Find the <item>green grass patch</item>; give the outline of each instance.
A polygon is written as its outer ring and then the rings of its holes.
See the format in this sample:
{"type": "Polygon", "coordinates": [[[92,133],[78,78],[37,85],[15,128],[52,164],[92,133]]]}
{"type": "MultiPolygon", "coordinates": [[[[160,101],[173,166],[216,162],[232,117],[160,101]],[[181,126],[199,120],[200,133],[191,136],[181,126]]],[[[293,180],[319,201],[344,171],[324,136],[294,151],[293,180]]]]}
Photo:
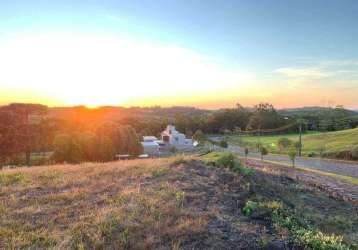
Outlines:
{"type": "Polygon", "coordinates": [[[218,167],[221,167],[228,168],[233,171],[245,176],[252,176],[255,172],[256,171],[252,168],[244,166],[242,162],[232,153],[228,152],[212,152],[210,153],[205,155],[200,158],[206,163],[206,164],[218,167]]]}
{"type": "Polygon", "coordinates": [[[289,229],[290,236],[290,240],[294,247],[303,247],[306,249],[329,250],[338,249],[336,250],[351,249],[347,245],[343,243],[343,237],[338,235],[330,234],[326,234],[319,230],[315,228],[310,224],[304,220],[296,218],[295,213],[288,208],[283,206],[283,203],[278,201],[267,201],[265,202],[248,200],[242,210],[246,216],[251,216],[254,212],[258,210],[262,210],[269,213],[271,222],[276,229],[283,228],[289,229]]]}
{"type": "Polygon", "coordinates": [[[25,183],[27,179],[23,173],[0,173],[0,186],[7,186],[16,184],[20,184],[25,183]]]}
{"type": "MultiPolygon", "coordinates": [[[[349,156],[349,153],[355,145],[358,145],[358,128],[353,129],[331,132],[308,132],[302,135],[302,155],[307,156],[316,157],[322,155],[323,157],[327,156],[328,157],[344,159],[349,156]]],[[[298,134],[279,134],[281,135],[247,136],[232,135],[227,137],[229,142],[237,145],[249,147],[251,151],[257,151],[257,144],[260,143],[272,153],[278,153],[287,154],[279,150],[278,143],[279,138],[287,138],[293,142],[297,142],[299,138],[298,134]]]]}

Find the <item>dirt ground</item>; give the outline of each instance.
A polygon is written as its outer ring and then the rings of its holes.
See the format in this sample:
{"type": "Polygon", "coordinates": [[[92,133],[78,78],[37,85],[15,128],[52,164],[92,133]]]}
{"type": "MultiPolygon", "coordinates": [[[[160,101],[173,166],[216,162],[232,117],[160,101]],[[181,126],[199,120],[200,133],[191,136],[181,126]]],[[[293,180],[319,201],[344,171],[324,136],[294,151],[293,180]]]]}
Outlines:
{"type": "Polygon", "coordinates": [[[300,169],[290,168],[268,163],[257,160],[246,160],[245,163],[250,166],[263,171],[268,172],[274,173],[287,176],[305,183],[306,184],[323,190],[333,197],[339,198],[353,203],[358,206],[358,186],[356,185],[343,182],[328,176],[325,176],[300,169]]]}

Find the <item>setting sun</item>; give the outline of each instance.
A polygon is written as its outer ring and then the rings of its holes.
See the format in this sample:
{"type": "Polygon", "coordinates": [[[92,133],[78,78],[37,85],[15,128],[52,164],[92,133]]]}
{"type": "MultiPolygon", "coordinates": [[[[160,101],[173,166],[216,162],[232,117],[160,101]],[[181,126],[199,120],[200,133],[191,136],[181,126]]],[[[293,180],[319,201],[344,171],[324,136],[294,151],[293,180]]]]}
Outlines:
{"type": "Polygon", "coordinates": [[[213,59],[184,48],[135,42],[115,37],[100,37],[68,34],[54,35],[48,34],[29,37],[19,37],[7,40],[0,45],[0,67],[4,70],[0,77],[0,83],[9,88],[37,92],[67,105],[77,105],[82,104],[90,106],[109,105],[124,105],[130,103],[134,104],[142,99],[170,96],[177,98],[199,96],[203,94],[211,95],[218,91],[230,91],[250,82],[254,78],[250,74],[241,72],[237,69],[224,69],[213,59]]]}

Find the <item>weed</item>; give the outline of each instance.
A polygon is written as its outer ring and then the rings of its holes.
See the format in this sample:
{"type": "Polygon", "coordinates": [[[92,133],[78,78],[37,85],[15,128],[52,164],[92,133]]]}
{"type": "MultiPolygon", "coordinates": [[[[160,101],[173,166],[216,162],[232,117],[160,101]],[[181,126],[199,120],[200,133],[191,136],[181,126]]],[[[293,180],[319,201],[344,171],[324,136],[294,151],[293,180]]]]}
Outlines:
{"type": "Polygon", "coordinates": [[[175,196],[177,204],[177,205],[179,208],[183,208],[185,199],[185,192],[183,191],[177,191],[175,192],[175,196]]]}
{"type": "Polygon", "coordinates": [[[124,194],[121,194],[117,195],[117,196],[113,198],[109,198],[106,200],[107,204],[111,205],[112,206],[117,206],[119,207],[125,205],[129,200],[129,196],[124,194]]]}
{"type": "Polygon", "coordinates": [[[234,155],[231,153],[224,153],[216,160],[216,164],[220,167],[226,167],[230,168],[234,167],[235,161],[234,155]]]}
{"type": "Polygon", "coordinates": [[[152,176],[156,178],[163,176],[169,172],[169,169],[167,168],[159,168],[161,169],[156,169],[153,171],[152,172],[152,176]]]}
{"type": "Polygon", "coordinates": [[[129,232],[127,228],[125,228],[120,234],[120,235],[119,239],[122,246],[126,249],[128,247],[129,243],[129,232]]]}
{"type": "Polygon", "coordinates": [[[120,223],[119,218],[113,214],[109,214],[104,220],[98,224],[98,228],[102,238],[103,238],[104,242],[109,242],[112,240],[112,236],[115,230],[118,230],[120,223]]]}
{"type": "Polygon", "coordinates": [[[235,162],[234,166],[232,167],[232,171],[239,173],[245,176],[252,176],[255,172],[256,171],[252,168],[247,167],[243,166],[240,162],[235,162]]]}
{"type": "Polygon", "coordinates": [[[25,183],[27,179],[23,173],[0,173],[0,185],[8,186],[9,185],[20,184],[25,183]]]}
{"type": "Polygon", "coordinates": [[[258,208],[259,204],[259,203],[249,200],[245,203],[245,205],[243,209],[243,213],[247,216],[249,216],[254,210],[258,208]]]}

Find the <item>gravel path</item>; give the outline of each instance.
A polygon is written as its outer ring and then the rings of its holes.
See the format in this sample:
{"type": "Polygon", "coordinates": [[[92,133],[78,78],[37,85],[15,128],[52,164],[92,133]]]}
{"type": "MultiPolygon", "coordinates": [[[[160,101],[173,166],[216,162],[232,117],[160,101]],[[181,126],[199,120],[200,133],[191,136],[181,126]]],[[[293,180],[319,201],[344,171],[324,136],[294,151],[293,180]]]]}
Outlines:
{"type": "MultiPolygon", "coordinates": [[[[311,159],[303,157],[296,157],[295,164],[300,167],[315,169],[327,172],[335,173],[337,174],[354,177],[358,178],[358,163],[347,163],[335,161],[324,159],[313,158],[311,159]]],[[[263,159],[267,160],[285,163],[291,164],[291,160],[287,156],[275,155],[266,155],[263,159]]],[[[228,151],[239,154],[239,155],[244,156],[244,153],[241,147],[232,145],[227,148],[228,151]]],[[[248,156],[254,158],[260,159],[260,154],[256,152],[250,152],[248,156]]]]}

